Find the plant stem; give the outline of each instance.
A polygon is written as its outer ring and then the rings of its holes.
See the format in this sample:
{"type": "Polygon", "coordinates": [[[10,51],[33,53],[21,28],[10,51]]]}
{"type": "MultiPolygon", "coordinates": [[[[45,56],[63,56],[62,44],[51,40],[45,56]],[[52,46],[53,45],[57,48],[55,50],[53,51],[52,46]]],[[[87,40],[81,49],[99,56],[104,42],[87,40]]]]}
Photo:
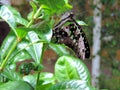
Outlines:
{"type": "Polygon", "coordinates": [[[39,81],[41,71],[39,71],[37,76],[37,80],[35,90],[37,90],[37,86],[39,81]]]}
{"type": "Polygon", "coordinates": [[[26,27],[30,27],[31,26],[35,19],[37,19],[37,18],[39,15],[41,8],[40,6],[39,8],[36,13],[35,13],[33,17],[26,27]]]}
{"type": "Polygon", "coordinates": [[[36,19],[39,15],[41,9],[41,5],[35,14],[34,14],[33,18],[36,19]]]}
{"type": "Polygon", "coordinates": [[[31,20],[26,27],[30,27],[33,22],[34,22],[34,19],[31,19],[31,20]]]}
{"type": "Polygon", "coordinates": [[[13,44],[12,47],[3,61],[0,67],[0,72],[3,70],[7,62],[9,57],[13,51],[16,47],[18,43],[17,39],[13,44]]]}

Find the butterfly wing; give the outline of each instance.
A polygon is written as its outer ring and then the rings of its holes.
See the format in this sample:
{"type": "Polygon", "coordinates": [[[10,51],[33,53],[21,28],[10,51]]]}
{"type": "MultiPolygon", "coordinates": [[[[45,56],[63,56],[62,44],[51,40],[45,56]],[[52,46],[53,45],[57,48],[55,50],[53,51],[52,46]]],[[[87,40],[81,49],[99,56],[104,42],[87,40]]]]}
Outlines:
{"type": "Polygon", "coordinates": [[[85,58],[89,58],[90,54],[90,50],[88,42],[84,32],[83,33],[81,26],[71,17],[74,15],[70,16],[66,18],[65,18],[58,23],[55,27],[53,31],[53,38],[55,38],[57,43],[64,44],[66,45],[75,51],[76,55],[80,58],[84,60],[85,58]]]}
{"type": "Polygon", "coordinates": [[[90,56],[90,50],[88,41],[85,34],[82,30],[82,27],[74,20],[73,19],[73,23],[74,24],[70,25],[69,31],[70,29],[71,33],[70,37],[74,38],[72,40],[76,43],[74,44],[76,48],[77,47],[76,53],[78,57],[82,58],[83,59],[91,57],[90,56]]]}

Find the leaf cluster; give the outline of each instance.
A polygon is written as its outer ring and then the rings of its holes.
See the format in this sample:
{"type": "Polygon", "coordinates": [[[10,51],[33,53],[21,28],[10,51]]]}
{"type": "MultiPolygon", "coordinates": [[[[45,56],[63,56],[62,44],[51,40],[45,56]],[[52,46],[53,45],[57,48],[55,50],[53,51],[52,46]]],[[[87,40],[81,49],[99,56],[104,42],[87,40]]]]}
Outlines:
{"type": "MultiPolygon", "coordinates": [[[[69,89],[74,90],[72,89],[79,90],[94,90],[94,89],[91,85],[90,74],[88,70],[82,61],[78,59],[73,56],[71,56],[67,46],[59,44],[54,43],[51,41],[52,35],[52,29],[57,21],[60,14],[66,11],[71,9],[72,6],[68,4],[68,0],[61,0],[58,2],[55,0],[50,1],[48,0],[34,0],[30,2],[32,9],[32,10],[28,15],[28,19],[23,18],[17,10],[12,7],[3,5],[0,8],[0,18],[5,21],[7,22],[11,29],[10,33],[7,36],[3,42],[1,47],[0,50],[0,90],[35,90],[54,90],[69,89]],[[45,68],[44,67],[42,63],[43,59],[43,54],[46,49],[51,49],[57,52],[57,53],[60,57],[57,61],[55,65],[55,71],[53,75],[53,73],[43,72],[41,71],[45,68]],[[17,63],[25,62],[18,66],[17,63]],[[27,62],[25,61],[28,60],[27,62]]],[[[80,23],[84,24],[83,22],[80,23]]]]}

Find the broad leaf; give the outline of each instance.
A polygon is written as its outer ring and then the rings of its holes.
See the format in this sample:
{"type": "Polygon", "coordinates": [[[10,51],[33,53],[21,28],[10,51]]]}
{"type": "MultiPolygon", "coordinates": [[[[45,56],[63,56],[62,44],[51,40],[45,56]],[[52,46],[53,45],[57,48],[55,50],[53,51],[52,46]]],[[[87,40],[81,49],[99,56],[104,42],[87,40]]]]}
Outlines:
{"type": "Polygon", "coordinates": [[[10,81],[6,83],[0,85],[0,90],[35,90],[31,87],[33,86],[31,86],[27,83],[23,81],[10,81]]]}
{"type": "Polygon", "coordinates": [[[15,44],[17,43],[17,39],[16,36],[10,33],[8,35],[3,42],[3,43],[0,50],[0,56],[1,62],[6,56],[7,54],[8,56],[8,52],[9,53],[11,49],[14,45],[15,44]]]}
{"type": "Polygon", "coordinates": [[[43,81],[42,85],[48,84],[51,83],[55,83],[55,78],[53,74],[52,73],[42,72],[40,75],[40,81],[43,81]]]}
{"type": "Polygon", "coordinates": [[[28,23],[28,21],[21,17],[20,13],[14,8],[10,6],[6,6],[6,8],[8,8],[11,12],[14,18],[16,23],[26,26],[28,23]]]}
{"type": "Polygon", "coordinates": [[[41,31],[37,31],[39,30],[35,31],[39,36],[42,40],[42,41],[46,42],[50,42],[52,35],[52,30],[47,31],[49,32],[41,31]]]}
{"type": "Polygon", "coordinates": [[[21,74],[19,74],[8,67],[7,66],[1,74],[2,75],[7,78],[11,80],[21,80],[22,78],[23,77],[19,75],[21,74]]]}
{"type": "Polygon", "coordinates": [[[69,55],[69,51],[68,51],[66,46],[65,45],[55,44],[50,43],[49,46],[50,48],[56,52],[59,56],[68,55],[69,55]]]}
{"type": "Polygon", "coordinates": [[[32,26],[33,29],[34,27],[34,30],[42,40],[46,42],[50,42],[51,41],[52,33],[52,25],[51,24],[53,21],[52,20],[49,22],[46,21],[40,22],[32,26]]]}
{"type": "Polygon", "coordinates": [[[44,72],[40,74],[40,80],[37,86],[37,90],[43,90],[41,89],[48,90],[48,88],[50,88],[55,82],[55,78],[53,74],[51,73],[44,72]]]}
{"type": "Polygon", "coordinates": [[[22,50],[19,52],[20,51],[16,51],[16,53],[15,53],[13,58],[12,59],[14,60],[11,60],[15,63],[19,61],[30,60],[31,58],[31,57],[26,50],[22,50]],[[18,54],[17,55],[17,53],[18,53],[18,54]]]}
{"type": "Polygon", "coordinates": [[[32,58],[28,52],[26,50],[27,46],[28,47],[32,45],[27,42],[29,41],[25,41],[23,40],[22,42],[18,43],[18,44],[14,51],[13,51],[8,59],[10,65],[14,64],[12,63],[16,63],[16,62],[25,60],[30,59],[32,58]]]}
{"type": "Polygon", "coordinates": [[[27,82],[33,87],[35,87],[37,82],[36,83],[37,79],[37,74],[32,74],[34,75],[28,75],[23,77],[23,80],[27,82]]]}
{"type": "Polygon", "coordinates": [[[77,23],[82,26],[89,26],[83,21],[77,20],[77,23]]]}
{"type": "MultiPolygon", "coordinates": [[[[29,59],[33,59],[35,62],[34,61],[35,65],[40,65],[41,56],[42,56],[43,43],[41,42],[39,42],[35,41],[37,42],[33,42],[29,41],[31,42],[25,41],[21,41],[23,42],[19,43],[18,48],[18,53],[17,51],[18,55],[23,55],[21,57],[17,56],[17,53],[16,56],[14,58],[15,61],[19,61],[20,60],[16,60],[16,58],[20,58],[21,60],[20,61],[26,59],[24,58],[29,59]]],[[[35,38],[33,36],[30,38],[35,38]]]]}
{"type": "Polygon", "coordinates": [[[72,81],[67,81],[58,83],[51,87],[49,90],[96,90],[85,81],[77,80],[70,80],[72,81]]]}
{"type": "Polygon", "coordinates": [[[26,28],[16,28],[16,32],[18,33],[18,38],[21,42],[21,38],[22,39],[27,35],[28,29],[26,28]]]}
{"type": "Polygon", "coordinates": [[[15,35],[17,35],[18,37],[18,35],[15,28],[16,28],[17,23],[24,25],[27,25],[28,23],[26,20],[21,17],[19,12],[18,12],[13,8],[12,7],[3,5],[2,7],[1,5],[0,12],[0,17],[6,21],[12,29],[14,31],[15,35]]]}
{"type": "Polygon", "coordinates": [[[60,57],[57,61],[55,65],[55,75],[58,81],[59,81],[74,80],[72,79],[77,80],[79,79],[80,80],[86,81],[90,83],[90,76],[89,72],[87,68],[84,64],[83,62],[76,58],[69,56],[64,56],[60,57]]]}
{"type": "Polygon", "coordinates": [[[17,36],[17,33],[15,29],[16,25],[15,19],[13,13],[8,9],[9,8],[5,6],[1,6],[0,11],[0,17],[6,21],[12,29],[17,36]]]}
{"type": "MultiPolygon", "coordinates": [[[[47,89],[55,83],[55,78],[53,74],[52,73],[42,72],[40,74],[40,78],[38,83],[37,86],[37,90],[40,90],[44,88],[44,90],[46,90],[47,89]]],[[[23,80],[27,82],[32,86],[35,87],[36,85],[37,78],[37,74],[33,74],[35,75],[31,75],[25,76],[24,75],[23,80]]]]}
{"type": "Polygon", "coordinates": [[[64,12],[65,11],[72,8],[72,6],[68,4],[68,1],[60,0],[59,2],[55,0],[52,0],[52,2],[48,0],[43,0],[45,1],[41,0],[35,0],[37,1],[42,5],[44,5],[50,8],[50,10],[49,10],[51,14],[64,12]]]}
{"type": "Polygon", "coordinates": [[[33,59],[34,59],[36,64],[39,65],[41,61],[43,48],[43,42],[39,42],[40,40],[38,36],[34,31],[30,31],[28,34],[28,39],[29,39],[31,43],[32,43],[34,44],[30,46],[26,48],[26,49],[33,59]],[[35,43],[38,42],[40,43],[35,43]]]}

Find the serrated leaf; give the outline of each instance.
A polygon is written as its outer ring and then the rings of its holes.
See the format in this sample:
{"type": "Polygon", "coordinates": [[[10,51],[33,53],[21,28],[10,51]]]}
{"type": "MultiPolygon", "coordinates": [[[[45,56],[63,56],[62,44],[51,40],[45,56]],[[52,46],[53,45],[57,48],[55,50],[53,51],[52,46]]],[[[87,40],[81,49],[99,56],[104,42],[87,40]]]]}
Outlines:
{"type": "Polygon", "coordinates": [[[89,82],[90,84],[90,74],[87,68],[82,61],[76,58],[69,56],[64,56],[60,57],[57,61],[55,65],[55,75],[58,81],[64,81],[69,80],[78,79],[89,82]]]}
{"type": "Polygon", "coordinates": [[[52,86],[49,90],[96,90],[85,81],[77,80],[70,80],[72,81],[67,81],[58,83],[52,86]]]}
{"type": "Polygon", "coordinates": [[[6,83],[0,85],[0,90],[35,90],[31,87],[33,86],[31,86],[27,83],[23,81],[10,81],[6,83]]]}

